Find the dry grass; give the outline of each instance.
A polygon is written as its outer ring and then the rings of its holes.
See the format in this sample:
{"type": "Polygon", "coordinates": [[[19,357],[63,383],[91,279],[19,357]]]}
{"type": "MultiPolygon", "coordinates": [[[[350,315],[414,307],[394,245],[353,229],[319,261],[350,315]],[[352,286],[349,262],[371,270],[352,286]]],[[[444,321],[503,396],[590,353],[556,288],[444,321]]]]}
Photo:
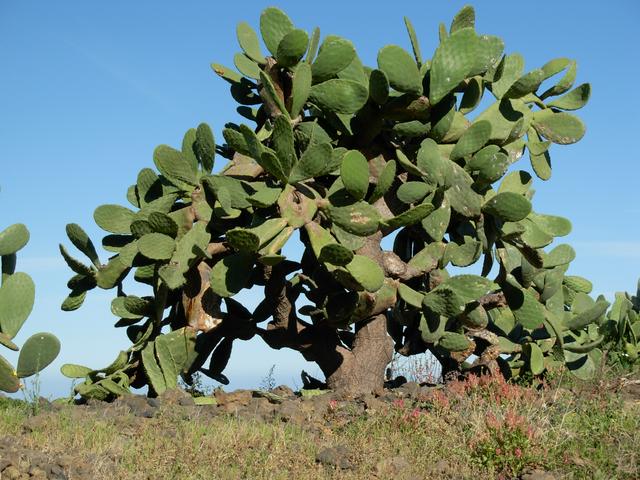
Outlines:
{"type": "Polygon", "coordinates": [[[105,416],[98,411],[88,413],[78,407],[32,417],[25,404],[0,402],[0,436],[14,436],[27,448],[56,455],[73,453],[92,465],[95,478],[253,479],[382,478],[516,478],[528,469],[537,468],[552,472],[558,478],[599,478],[640,479],[640,405],[637,399],[626,399],[609,384],[595,383],[548,388],[538,391],[492,379],[473,377],[463,382],[454,382],[425,396],[417,406],[401,400],[376,413],[354,413],[350,404],[334,404],[322,421],[298,426],[275,421],[266,423],[223,416],[196,415],[186,421],[178,410],[149,420],[128,415],[105,416]],[[315,463],[316,454],[322,447],[340,444],[348,446],[353,469],[338,470],[315,463]],[[409,463],[399,467],[390,459],[403,457],[409,463]]]}

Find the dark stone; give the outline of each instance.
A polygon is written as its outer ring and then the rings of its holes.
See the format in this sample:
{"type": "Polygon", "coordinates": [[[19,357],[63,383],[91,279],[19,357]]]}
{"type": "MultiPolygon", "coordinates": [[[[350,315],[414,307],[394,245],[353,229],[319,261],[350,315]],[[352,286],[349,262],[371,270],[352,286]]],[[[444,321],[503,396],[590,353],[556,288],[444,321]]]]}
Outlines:
{"type": "Polygon", "coordinates": [[[192,397],[189,393],[184,390],[180,388],[172,388],[174,389],[169,389],[164,392],[158,397],[163,405],[174,405],[187,406],[196,405],[192,397]]]}
{"type": "Polygon", "coordinates": [[[413,398],[417,398],[419,394],[421,388],[419,384],[415,382],[407,382],[400,386],[397,390],[398,392],[407,397],[413,398]]]}
{"type": "Polygon", "coordinates": [[[317,462],[325,466],[330,466],[342,469],[349,469],[353,468],[353,464],[350,459],[350,451],[343,445],[336,445],[338,446],[324,448],[317,453],[316,458],[317,462]]]}
{"type": "Polygon", "coordinates": [[[287,398],[291,398],[295,396],[295,394],[293,390],[287,386],[285,385],[280,385],[273,389],[271,392],[279,396],[287,398]]]}
{"type": "Polygon", "coordinates": [[[214,393],[217,402],[219,406],[224,406],[228,404],[234,404],[235,410],[239,406],[244,406],[248,405],[253,397],[253,392],[250,390],[238,390],[228,393],[221,389],[216,389],[214,393]]]}
{"type": "Polygon", "coordinates": [[[521,477],[522,480],[555,480],[556,477],[552,474],[541,470],[535,469],[524,473],[521,477]]]}

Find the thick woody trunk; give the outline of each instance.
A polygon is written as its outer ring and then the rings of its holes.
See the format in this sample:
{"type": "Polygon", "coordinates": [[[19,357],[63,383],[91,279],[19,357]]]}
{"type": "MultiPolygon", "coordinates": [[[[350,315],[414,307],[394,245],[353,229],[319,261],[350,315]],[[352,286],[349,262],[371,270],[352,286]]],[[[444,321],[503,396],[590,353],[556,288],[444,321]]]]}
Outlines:
{"type": "Polygon", "coordinates": [[[382,391],[384,384],[384,376],[386,368],[392,359],[393,351],[393,342],[386,332],[386,316],[381,314],[371,318],[367,323],[360,326],[355,335],[353,348],[349,350],[341,346],[336,347],[335,352],[327,352],[332,361],[317,360],[319,365],[326,377],[327,385],[330,389],[339,391],[354,395],[382,391]]]}

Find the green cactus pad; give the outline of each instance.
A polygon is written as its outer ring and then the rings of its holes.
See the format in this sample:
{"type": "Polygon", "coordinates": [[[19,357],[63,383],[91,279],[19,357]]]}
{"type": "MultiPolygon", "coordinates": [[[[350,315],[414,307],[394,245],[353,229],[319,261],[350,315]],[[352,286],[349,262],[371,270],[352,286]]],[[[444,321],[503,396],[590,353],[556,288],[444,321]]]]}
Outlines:
{"type": "Polygon", "coordinates": [[[547,107],[553,107],[564,110],[576,110],[585,106],[590,97],[591,89],[590,84],[586,83],[580,85],[573,90],[558,98],[552,101],[547,103],[547,107]]]}
{"type": "Polygon", "coordinates": [[[282,191],[280,188],[265,187],[258,190],[252,195],[247,198],[247,199],[252,206],[260,208],[266,208],[271,206],[276,202],[282,191]]]}
{"type": "Polygon", "coordinates": [[[422,142],[418,151],[416,163],[420,171],[424,172],[425,178],[428,182],[434,185],[444,185],[449,167],[447,160],[443,158],[440,154],[437,143],[433,139],[429,138],[422,142]]]}
{"type": "Polygon", "coordinates": [[[14,371],[13,367],[4,357],[0,356],[0,390],[9,393],[13,393],[17,392],[20,388],[20,382],[14,371]]]}
{"type": "Polygon", "coordinates": [[[384,47],[379,51],[377,59],[379,69],[384,72],[389,81],[390,86],[398,91],[415,95],[420,95],[423,93],[422,86],[422,78],[419,71],[418,66],[415,61],[407,51],[400,47],[395,45],[389,45],[384,47]]]}
{"type": "Polygon", "coordinates": [[[278,205],[281,217],[286,220],[291,227],[298,228],[311,221],[317,212],[317,206],[314,195],[311,191],[304,191],[298,190],[293,187],[288,185],[283,191],[278,200],[278,205]]]}
{"type": "Polygon", "coordinates": [[[103,205],[94,210],[94,220],[102,229],[108,232],[118,234],[131,234],[130,225],[134,218],[134,212],[124,207],[117,205],[103,205]]]}
{"type": "Polygon", "coordinates": [[[346,79],[355,81],[367,87],[369,83],[369,77],[365,72],[365,68],[357,54],[356,55],[347,67],[346,67],[337,74],[338,78],[346,79]]]}
{"type": "Polygon", "coordinates": [[[281,229],[277,235],[276,235],[263,246],[259,252],[263,256],[273,255],[277,255],[284,246],[295,230],[292,226],[286,226],[281,229]]]}
{"type": "Polygon", "coordinates": [[[259,39],[254,29],[246,22],[242,22],[237,25],[236,33],[239,44],[247,56],[260,64],[263,64],[267,61],[261,51],[259,39]]]}
{"type": "Polygon", "coordinates": [[[289,114],[286,108],[282,97],[280,92],[276,89],[269,75],[265,74],[265,72],[261,71],[259,72],[260,82],[262,86],[262,95],[266,96],[271,104],[277,108],[281,114],[288,118],[289,118],[289,114]]]}
{"type": "Polygon", "coordinates": [[[290,111],[293,118],[297,117],[303,108],[310,94],[312,82],[312,73],[311,68],[308,63],[300,63],[297,67],[294,73],[292,82],[291,105],[290,111]]]}
{"type": "Polygon", "coordinates": [[[172,218],[165,214],[160,212],[151,212],[147,218],[147,222],[151,228],[152,232],[159,233],[166,235],[172,238],[176,238],[178,234],[179,229],[178,225],[172,218]]]}
{"type": "Polygon", "coordinates": [[[473,264],[479,259],[482,251],[482,242],[469,236],[464,236],[462,243],[456,242],[449,242],[446,246],[445,252],[442,260],[444,265],[445,264],[450,261],[454,266],[461,267],[465,267],[473,264]]]}
{"type": "Polygon", "coordinates": [[[383,223],[388,228],[392,230],[401,227],[412,225],[421,221],[434,210],[434,206],[430,203],[423,203],[407,210],[400,214],[389,219],[385,219],[383,223]]]}
{"type": "Polygon", "coordinates": [[[141,319],[144,315],[133,313],[126,308],[125,303],[126,296],[120,296],[113,299],[111,303],[111,312],[115,315],[121,318],[128,319],[141,319]]]}
{"type": "Polygon", "coordinates": [[[439,340],[445,332],[446,322],[446,318],[432,312],[427,312],[427,314],[422,314],[420,320],[419,328],[422,340],[428,344],[433,344],[439,340]]]}
{"type": "Polygon", "coordinates": [[[327,143],[319,143],[321,144],[310,145],[301,156],[299,161],[292,169],[289,177],[288,182],[292,184],[300,182],[314,177],[323,172],[327,164],[331,157],[332,151],[331,145],[327,143]]]}
{"type": "Polygon", "coordinates": [[[290,67],[296,65],[303,57],[307,50],[309,39],[308,35],[304,30],[294,29],[285,35],[279,43],[275,57],[279,65],[286,67],[290,67]]]}
{"type": "Polygon", "coordinates": [[[159,233],[150,233],[141,237],[138,241],[138,249],[141,254],[150,259],[157,260],[167,260],[171,258],[176,246],[174,239],[166,235],[159,233]]]}
{"type": "Polygon", "coordinates": [[[34,334],[26,340],[20,352],[17,367],[17,377],[22,378],[32,376],[46,368],[58,356],[60,349],[60,341],[52,334],[43,332],[34,334]]]}
{"type": "Polygon", "coordinates": [[[367,192],[369,183],[369,166],[367,160],[363,154],[356,150],[350,150],[344,155],[340,169],[340,173],[342,181],[345,187],[355,200],[362,200],[365,196],[367,192]]]}
{"type": "Polygon", "coordinates": [[[229,83],[233,85],[240,85],[244,77],[232,69],[220,64],[212,63],[211,66],[212,70],[219,76],[229,83]]]}
{"type": "Polygon", "coordinates": [[[369,198],[369,202],[373,203],[386,194],[386,193],[392,185],[395,179],[396,175],[396,162],[393,160],[389,160],[385,165],[382,171],[378,177],[377,183],[374,188],[373,192],[369,198]]]}
{"type": "Polygon", "coordinates": [[[242,53],[236,53],[234,56],[234,64],[240,73],[249,78],[254,79],[259,79],[260,71],[259,65],[242,53]]]}
{"type": "Polygon", "coordinates": [[[371,72],[369,79],[369,92],[372,100],[378,104],[383,105],[386,103],[389,96],[389,81],[385,73],[381,70],[376,69],[371,72]]]}
{"type": "Polygon", "coordinates": [[[337,266],[345,266],[353,260],[354,256],[353,252],[347,248],[337,243],[333,243],[323,246],[317,259],[321,262],[328,263],[337,266]]]}
{"type": "Polygon", "coordinates": [[[593,284],[588,280],[582,277],[576,276],[565,276],[563,279],[563,283],[568,287],[577,292],[581,292],[587,294],[591,293],[593,288],[593,284]]]}
{"type": "Polygon", "coordinates": [[[309,100],[321,108],[330,112],[345,114],[353,114],[362,108],[365,104],[368,98],[368,91],[366,87],[357,82],[351,80],[337,79],[331,79],[324,82],[312,86],[310,91],[309,100]]]}
{"type": "Polygon", "coordinates": [[[29,242],[29,232],[27,228],[24,224],[15,224],[8,227],[0,233],[0,256],[12,255],[24,247],[29,242]]]}
{"type": "Polygon", "coordinates": [[[594,377],[597,368],[597,364],[589,353],[575,353],[564,349],[565,365],[573,375],[582,380],[588,380],[594,377]]]}
{"type": "Polygon", "coordinates": [[[488,315],[486,311],[482,305],[479,305],[462,314],[461,319],[462,323],[467,329],[476,330],[483,329],[488,326],[489,319],[488,315]]]}
{"type": "Polygon", "coordinates": [[[404,21],[410,40],[412,47],[412,52],[413,50],[415,60],[419,67],[422,63],[422,57],[419,44],[415,30],[409,18],[405,16],[404,21]]]}
{"type": "Polygon", "coordinates": [[[65,299],[61,305],[61,310],[66,311],[73,311],[79,309],[85,301],[87,290],[73,290],[65,299]]]}
{"type": "Polygon", "coordinates": [[[328,213],[331,220],[344,230],[349,233],[360,236],[367,236],[377,232],[380,220],[380,216],[377,210],[366,202],[360,201],[348,206],[340,207],[329,206],[328,213]]]}
{"type": "Polygon", "coordinates": [[[509,159],[505,153],[498,147],[494,145],[489,145],[477,152],[467,164],[466,169],[471,173],[477,175],[479,179],[488,184],[494,183],[502,177],[506,171],[509,165],[509,159]]]}
{"type": "Polygon", "coordinates": [[[486,278],[478,275],[463,274],[454,276],[446,280],[441,284],[449,288],[453,289],[456,293],[465,303],[469,303],[478,299],[489,292],[498,288],[498,285],[486,278]]]}
{"type": "Polygon", "coordinates": [[[294,144],[294,133],[290,123],[284,116],[279,116],[274,121],[272,137],[273,143],[273,147],[278,157],[281,168],[285,176],[288,177],[292,168],[297,162],[297,157],[294,144]]]}
{"type": "Polygon", "coordinates": [[[94,270],[84,264],[73,257],[69,255],[65,247],[60,243],[59,248],[61,253],[65,261],[71,270],[73,270],[75,273],[87,276],[91,276],[94,274],[94,270]]]}
{"type": "Polygon", "coordinates": [[[455,161],[468,155],[475,153],[483,147],[491,137],[491,123],[485,120],[479,120],[481,121],[474,122],[462,135],[451,152],[451,159],[455,161]]]}
{"type": "Polygon", "coordinates": [[[503,98],[520,98],[536,91],[544,79],[545,75],[543,69],[535,69],[522,76],[511,85],[508,90],[504,93],[503,98]]]}
{"type": "Polygon", "coordinates": [[[454,289],[444,286],[440,286],[425,295],[422,302],[423,307],[439,315],[450,317],[456,316],[464,312],[466,302],[454,289]]]}
{"type": "Polygon", "coordinates": [[[356,55],[355,49],[352,43],[345,39],[337,37],[333,37],[325,40],[321,46],[317,57],[311,66],[314,83],[319,83],[330,79],[346,68],[354,59],[356,55]]]}
{"type": "Polygon", "coordinates": [[[498,190],[498,193],[511,192],[523,195],[527,195],[532,184],[532,178],[530,174],[524,171],[513,171],[504,177],[498,190]]]}
{"type": "Polygon", "coordinates": [[[514,315],[516,322],[520,324],[525,328],[532,330],[543,324],[545,319],[544,308],[530,292],[525,290],[508,289],[505,293],[508,304],[514,315]]]}
{"type": "Polygon", "coordinates": [[[177,387],[177,378],[182,372],[187,370],[187,363],[192,354],[195,349],[195,335],[190,333],[186,328],[182,328],[157,337],[155,341],[155,352],[164,378],[165,384],[168,389],[177,387]]]}
{"type": "Polygon", "coordinates": [[[531,203],[524,196],[511,192],[499,193],[484,204],[482,208],[483,212],[488,213],[505,221],[516,222],[525,218],[531,211],[531,203]]]}
{"type": "Polygon", "coordinates": [[[193,186],[198,185],[198,181],[197,176],[188,161],[181,152],[165,145],[159,145],[154,151],[154,162],[159,171],[172,183],[177,187],[186,191],[191,191],[193,186]]]}
{"type": "Polygon", "coordinates": [[[496,74],[491,86],[492,93],[498,98],[502,98],[512,85],[521,77],[524,67],[524,59],[520,54],[514,53],[504,57],[500,63],[496,74]]]}
{"type": "Polygon", "coordinates": [[[474,8],[470,5],[465,5],[460,11],[456,13],[450,27],[450,33],[454,33],[454,32],[463,28],[474,28],[475,24],[475,12],[474,8]]]}
{"type": "Polygon", "coordinates": [[[100,267],[100,262],[94,245],[84,230],[79,225],[72,223],[66,225],[66,232],[68,237],[75,247],[87,256],[96,267],[100,267]]]}
{"type": "Polygon", "coordinates": [[[226,256],[215,264],[211,271],[210,277],[211,283],[211,289],[218,295],[222,297],[231,297],[247,286],[246,285],[254,264],[254,260],[253,256],[243,253],[236,253],[226,256]]]}
{"type": "Polygon", "coordinates": [[[467,87],[460,102],[459,113],[466,114],[474,110],[479,104],[484,93],[484,87],[481,76],[477,76],[470,79],[467,87]]]}
{"type": "Polygon", "coordinates": [[[415,290],[403,283],[398,284],[398,293],[400,296],[400,298],[408,304],[416,308],[421,308],[424,296],[424,293],[419,292],[415,290]]]}
{"type": "Polygon", "coordinates": [[[367,291],[372,292],[376,292],[382,287],[384,280],[384,273],[381,267],[373,260],[367,257],[360,255],[355,255],[350,263],[347,264],[345,268],[362,287],[367,291]]]}
{"type": "Polygon", "coordinates": [[[204,172],[209,173],[213,169],[215,157],[215,142],[212,130],[205,122],[198,125],[196,131],[196,135],[194,149],[196,156],[204,172]]]}
{"type": "Polygon", "coordinates": [[[294,29],[293,24],[287,15],[280,9],[273,7],[267,7],[262,13],[260,19],[260,30],[265,45],[270,52],[276,57],[278,46],[287,33],[294,29]]]}
{"type": "Polygon", "coordinates": [[[598,321],[606,312],[610,304],[605,301],[598,301],[592,306],[574,316],[569,317],[565,317],[563,324],[564,327],[569,330],[579,330],[593,323],[598,323],[598,321]]]}
{"type": "Polygon", "coordinates": [[[91,368],[79,365],[73,364],[65,364],[61,366],[60,370],[63,375],[68,378],[76,379],[83,378],[93,371],[91,368]]]}
{"type": "Polygon", "coordinates": [[[532,342],[530,342],[524,345],[523,350],[525,354],[528,358],[529,363],[529,367],[533,375],[538,375],[542,374],[545,369],[544,356],[543,352],[537,344],[532,342]]]}
{"type": "Polygon", "coordinates": [[[564,57],[560,57],[549,61],[541,67],[545,74],[545,78],[547,79],[555,75],[563,70],[573,62],[569,59],[564,57]]]}
{"type": "Polygon", "coordinates": [[[434,55],[431,66],[429,99],[433,105],[437,104],[461,82],[465,79],[474,68],[477,42],[477,37],[473,29],[465,28],[452,33],[449,37],[442,40],[434,55]]]}
{"type": "MultiPolygon", "coordinates": [[[[473,190],[467,182],[463,180],[464,181],[455,181],[445,193],[445,197],[453,210],[458,213],[468,218],[475,218],[480,215],[482,204],[482,197],[473,190]]],[[[452,166],[456,166],[454,163],[452,166]]]]}
{"type": "Polygon", "coordinates": [[[155,352],[155,342],[148,342],[145,348],[141,352],[141,356],[144,370],[149,382],[149,384],[157,394],[163,393],[167,388],[163,373],[156,359],[155,352]]]}
{"type": "Polygon", "coordinates": [[[10,276],[5,280],[0,288],[0,330],[11,339],[14,338],[32,311],[35,297],[35,286],[30,276],[25,273],[18,272],[10,276]]]}
{"type": "Polygon", "coordinates": [[[311,247],[314,254],[319,260],[322,250],[325,246],[335,244],[335,240],[329,231],[314,221],[305,224],[304,227],[308,236],[311,247]]]}
{"type": "Polygon", "coordinates": [[[438,346],[446,350],[454,352],[467,350],[471,345],[470,340],[464,335],[459,333],[453,332],[445,332],[442,336],[438,341],[438,346]]]}
{"type": "Polygon", "coordinates": [[[205,177],[204,186],[210,190],[214,195],[214,196],[219,198],[222,194],[221,190],[226,190],[227,194],[229,197],[229,206],[232,208],[243,209],[251,206],[247,199],[248,195],[243,183],[243,182],[235,178],[222,175],[210,175],[212,176],[205,177]]]}
{"type": "Polygon", "coordinates": [[[422,221],[422,227],[434,241],[440,241],[446,232],[450,222],[451,216],[451,209],[446,199],[443,199],[441,205],[425,218],[422,221]]]}
{"type": "Polygon", "coordinates": [[[577,65],[575,61],[566,59],[558,59],[556,62],[552,61],[543,67],[546,73],[547,78],[560,71],[566,68],[565,75],[553,86],[540,95],[540,99],[543,100],[551,96],[560,95],[570,90],[575,80],[577,72],[577,65]],[[554,67],[553,70],[550,68],[554,67]]]}
{"type": "Polygon", "coordinates": [[[483,74],[487,80],[492,80],[491,76],[495,71],[502,56],[504,49],[504,42],[499,37],[490,35],[479,35],[476,40],[476,56],[473,67],[469,74],[471,76],[483,74]]]}
{"type": "Polygon", "coordinates": [[[259,163],[263,168],[267,172],[282,182],[286,184],[288,176],[280,158],[276,154],[271,151],[266,150],[261,153],[259,159],[259,163]]]}
{"type": "Polygon", "coordinates": [[[585,133],[585,127],[582,121],[577,117],[571,114],[563,112],[554,112],[550,109],[534,112],[532,125],[540,135],[554,143],[563,145],[575,143],[581,139],[585,133]]]}
{"type": "Polygon", "coordinates": [[[411,204],[419,202],[429,193],[434,190],[431,186],[423,182],[417,181],[410,181],[401,185],[398,189],[396,193],[397,196],[400,201],[406,204],[411,204]]]}
{"type": "Polygon", "coordinates": [[[15,343],[11,341],[7,335],[1,332],[0,333],[0,345],[1,345],[13,351],[17,351],[20,349],[19,348],[15,343]]]}
{"type": "Polygon", "coordinates": [[[575,259],[575,251],[570,245],[566,244],[561,244],[556,247],[544,256],[544,268],[552,268],[560,265],[564,265],[569,263],[575,259]]]}

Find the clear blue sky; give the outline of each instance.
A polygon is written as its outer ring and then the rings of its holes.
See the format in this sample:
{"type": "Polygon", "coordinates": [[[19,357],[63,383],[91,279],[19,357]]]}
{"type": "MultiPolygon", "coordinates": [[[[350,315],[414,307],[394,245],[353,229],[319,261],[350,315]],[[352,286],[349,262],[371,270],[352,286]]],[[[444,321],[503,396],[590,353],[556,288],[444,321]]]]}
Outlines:
{"type": "MultiPolygon", "coordinates": [[[[92,211],[102,203],[126,203],[124,193],[142,167],[152,166],[152,149],[161,142],[178,146],[185,130],[206,120],[218,135],[224,123],[238,119],[227,85],[208,68],[212,61],[229,65],[236,50],[235,25],[246,20],[257,29],[260,11],[272,2],[156,1],[33,1],[1,0],[0,9],[0,229],[14,222],[25,222],[33,237],[19,258],[19,269],[29,272],[37,283],[37,304],[18,341],[42,329],[56,333],[64,344],[58,361],[42,375],[44,395],[67,394],[70,384],[57,370],[62,363],[71,362],[102,368],[128,343],[123,331],[113,329],[115,319],[108,309],[111,292],[92,291],[82,310],[65,314],[58,308],[67,293],[66,282],[71,275],[58,254],[58,242],[67,242],[63,227],[70,222],[81,223],[99,246],[102,233],[93,223],[92,211]]],[[[614,291],[634,289],[640,273],[640,157],[638,150],[640,100],[635,87],[640,74],[637,28],[640,19],[640,4],[632,0],[600,2],[544,0],[532,3],[494,0],[475,2],[478,31],[503,37],[507,52],[523,53],[529,70],[561,55],[578,60],[578,83],[589,81],[594,89],[589,106],[578,112],[589,127],[580,144],[552,148],[553,176],[547,184],[537,180],[534,207],[538,212],[559,214],[572,219],[574,230],[567,240],[575,246],[578,255],[570,272],[592,278],[596,292],[611,296],[614,291]]],[[[353,41],[364,63],[374,66],[378,49],[387,44],[398,44],[410,49],[402,18],[407,14],[415,25],[425,56],[431,56],[437,44],[438,22],[448,23],[465,1],[343,1],[306,2],[286,0],[275,4],[287,12],[298,27],[341,35],[353,41]]],[[[257,341],[239,347],[227,371],[234,387],[257,386],[273,363],[277,382],[293,384],[304,364],[297,352],[271,352],[257,341]]],[[[242,301],[255,302],[249,295],[242,301]]]]}

